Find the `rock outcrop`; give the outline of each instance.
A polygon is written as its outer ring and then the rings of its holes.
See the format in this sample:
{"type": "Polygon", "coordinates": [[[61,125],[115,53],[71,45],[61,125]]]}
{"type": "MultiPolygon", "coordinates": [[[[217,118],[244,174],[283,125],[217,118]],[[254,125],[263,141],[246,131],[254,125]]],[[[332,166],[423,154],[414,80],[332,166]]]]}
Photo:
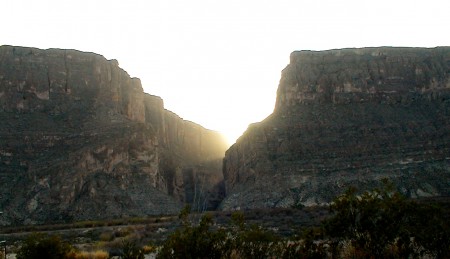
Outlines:
{"type": "Polygon", "coordinates": [[[244,209],[248,208],[306,206],[327,203],[350,186],[355,186],[362,190],[379,186],[381,179],[386,178],[393,182],[401,192],[411,197],[450,195],[450,47],[440,47],[431,49],[417,48],[384,48],[347,49],[323,51],[296,51],[291,54],[290,63],[283,71],[278,89],[275,111],[262,122],[251,125],[241,138],[227,151],[224,161],[224,174],[227,197],[221,204],[221,209],[244,209]]]}
{"type": "Polygon", "coordinates": [[[61,221],[80,220],[176,213],[183,203],[190,203],[199,208],[214,208],[223,196],[223,178],[221,168],[221,161],[227,145],[221,135],[192,122],[186,121],[164,108],[163,100],[159,97],[144,93],[139,79],[130,77],[114,60],[107,60],[101,55],[73,50],[42,49],[7,46],[0,46],[0,165],[0,207],[4,213],[1,220],[5,224],[29,224],[61,221]]]}

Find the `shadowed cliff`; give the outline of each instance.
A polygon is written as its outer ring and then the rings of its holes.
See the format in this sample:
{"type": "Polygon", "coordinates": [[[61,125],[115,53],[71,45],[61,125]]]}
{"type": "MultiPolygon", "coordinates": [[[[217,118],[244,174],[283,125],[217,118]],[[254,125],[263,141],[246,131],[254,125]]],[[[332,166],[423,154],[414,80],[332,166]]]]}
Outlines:
{"type": "Polygon", "coordinates": [[[260,123],[252,124],[241,138],[227,151],[224,161],[224,173],[227,197],[220,206],[224,209],[236,209],[326,204],[351,185],[363,189],[379,186],[381,178],[389,178],[401,192],[411,197],[450,195],[450,47],[442,47],[430,49],[418,48],[385,48],[348,49],[324,51],[296,51],[291,54],[290,63],[283,71],[278,89],[276,104],[273,114],[260,123]]]}
{"type": "Polygon", "coordinates": [[[114,60],[107,60],[101,55],[73,50],[51,49],[47,50],[8,46],[0,46],[0,158],[0,208],[5,212],[1,222],[8,224],[36,223],[176,213],[183,203],[190,203],[199,209],[214,208],[223,197],[223,178],[221,170],[221,161],[227,144],[219,133],[208,130],[197,124],[182,119],[175,114],[164,109],[162,98],[144,93],[139,79],[130,77],[114,60]]]}

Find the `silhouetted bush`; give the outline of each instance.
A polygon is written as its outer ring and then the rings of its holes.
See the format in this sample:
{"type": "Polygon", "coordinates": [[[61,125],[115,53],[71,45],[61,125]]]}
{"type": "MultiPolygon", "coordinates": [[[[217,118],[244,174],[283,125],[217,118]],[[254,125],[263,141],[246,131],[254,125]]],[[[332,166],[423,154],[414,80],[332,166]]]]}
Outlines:
{"type": "Polygon", "coordinates": [[[421,256],[426,254],[441,258],[449,258],[450,242],[449,225],[444,212],[434,205],[421,204],[407,199],[395,191],[389,183],[385,183],[385,187],[358,195],[356,189],[351,188],[333,202],[330,208],[335,215],[324,222],[327,235],[330,240],[337,239],[338,242],[352,244],[345,248],[354,251],[354,257],[361,258],[373,257],[378,258],[405,258],[421,256]]]}
{"type": "MultiPolygon", "coordinates": [[[[283,238],[265,228],[247,223],[243,212],[235,212],[231,214],[231,224],[224,226],[216,226],[209,214],[204,215],[197,225],[189,221],[189,207],[182,210],[179,217],[182,223],[182,227],[175,231],[164,243],[157,254],[157,258],[308,258],[414,258],[422,257],[450,258],[450,234],[446,211],[435,205],[420,203],[408,200],[393,189],[392,185],[386,182],[384,188],[368,191],[358,195],[357,189],[351,188],[342,195],[336,198],[330,206],[331,216],[323,222],[322,227],[304,227],[301,234],[283,238]]],[[[290,212],[284,212],[278,209],[277,216],[281,211],[283,216],[289,216],[289,221],[295,221],[290,212]]],[[[252,218],[256,215],[263,217],[269,215],[258,211],[251,214],[252,218]]]]}
{"type": "Polygon", "coordinates": [[[183,227],[175,231],[165,242],[157,255],[157,258],[255,258],[266,258],[274,255],[278,248],[278,243],[280,239],[272,233],[254,225],[250,227],[245,226],[243,213],[233,213],[232,218],[232,226],[228,228],[212,228],[214,224],[211,214],[205,214],[201,219],[198,225],[194,225],[186,219],[188,211],[185,208],[180,214],[180,218],[183,224],[183,227]]]}
{"type": "Polygon", "coordinates": [[[16,258],[19,259],[62,259],[67,258],[68,253],[72,250],[71,245],[66,242],[62,241],[60,237],[56,236],[49,236],[42,234],[31,234],[23,243],[19,250],[18,250],[16,258]]]}
{"type": "Polygon", "coordinates": [[[144,254],[143,249],[139,248],[135,243],[130,241],[123,242],[122,259],[144,259],[144,254]]]}
{"type": "Polygon", "coordinates": [[[188,207],[187,207],[181,211],[179,217],[182,221],[183,227],[177,230],[172,234],[168,238],[158,253],[157,258],[220,258],[223,252],[223,248],[225,237],[225,232],[221,231],[209,231],[213,223],[212,218],[210,214],[206,214],[201,218],[200,222],[197,226],[193,226],[187,219],[190,211],[188,207]]]}

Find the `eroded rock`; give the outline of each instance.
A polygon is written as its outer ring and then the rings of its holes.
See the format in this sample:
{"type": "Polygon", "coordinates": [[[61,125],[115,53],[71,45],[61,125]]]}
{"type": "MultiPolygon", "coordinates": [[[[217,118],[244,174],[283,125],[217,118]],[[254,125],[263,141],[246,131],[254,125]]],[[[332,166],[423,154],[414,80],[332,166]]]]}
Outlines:
{"type": "Polygon", "coordinates": [[[223,179],[220,164],[214,162],[222,159],[227,145],[219,133],[208,130],[197,124],[185,120],[164,108],[163,100],[159,97],[144,93],[139,79],[130,77],[118,64],[117,60],[107,60],[101,55],[73,50],[50,49],[46,50],[9,46],[0,46],[0,162],[0,207],[4,213],[0,221],[6,224],[38,223],[177,213],[183,203],[202,202],[202,208],[214,208],[223,196],[223,188],[218,188],[223,179]],[[192,198],[194,186],[203,186],[202,194],[196,193],[196,200],[192,198]]]}
{"type": "Polygon", "coordinates": [[[276,106],[273,114],[261,122],[251,125],[242,137],[227,151],[224,161],[224,173],[227,197],[222,203],[222,209],[236,209],[326,204],[350,186],[355,186],[362,190],[379,186],[381,179],[388,178],[405,194],[412,197],[450,195],[450,46],[430,49],[416,48],[371,48],[322,51],[298,51],[291,54],[290,64],[283,70],[277,94],[276,106]]]}

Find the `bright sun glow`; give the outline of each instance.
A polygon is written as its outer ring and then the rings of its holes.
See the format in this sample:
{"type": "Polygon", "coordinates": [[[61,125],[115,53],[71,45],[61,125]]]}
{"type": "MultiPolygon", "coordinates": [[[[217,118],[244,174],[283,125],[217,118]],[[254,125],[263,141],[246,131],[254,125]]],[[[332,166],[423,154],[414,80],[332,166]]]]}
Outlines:
{"type": "Polygon", "coordinates": [[[132,76],[141,78],[145,92],[161,96],[164,100],[166,108],[186,119],[221,132],[233,143],[251,123],[262,120],[272,112],[281,70],[288,64],[290,51],[303,49],[320,50],[334,48],[376,46],[414,46],[431,47],[450,44],[448,29],[450,25],[450,0],[415,1],[411,0],[348,1],[342,0],[250,1],[234,0],[224,1],[202,0],[183,1],[115,0],[102,1],[20,0],[7,0],[2,3],[0,44],[45,48],[66,48],[99,53],[110,59],[117,59],[122,67],[132,76]]]}

